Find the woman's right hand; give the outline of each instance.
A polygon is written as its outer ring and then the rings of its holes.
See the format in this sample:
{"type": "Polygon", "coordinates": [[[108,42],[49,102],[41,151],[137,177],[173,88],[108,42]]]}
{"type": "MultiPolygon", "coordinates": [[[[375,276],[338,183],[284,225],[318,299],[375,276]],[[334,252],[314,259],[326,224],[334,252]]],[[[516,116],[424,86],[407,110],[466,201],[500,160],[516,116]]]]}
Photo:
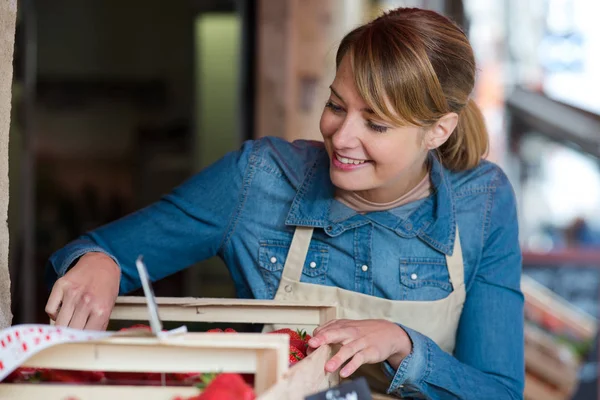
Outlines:
{"type": "Polygon", "coordinates": [[[53,287],[46,306],[46,312],[57,326],[64,326],[78,329],[97,330],[106,330],[110,315],[119,292],[120,276],[120,269],[113,259],[103,253],[91,252],[82,256],[77,262],[64,276],[57,280],[53,287]]]}

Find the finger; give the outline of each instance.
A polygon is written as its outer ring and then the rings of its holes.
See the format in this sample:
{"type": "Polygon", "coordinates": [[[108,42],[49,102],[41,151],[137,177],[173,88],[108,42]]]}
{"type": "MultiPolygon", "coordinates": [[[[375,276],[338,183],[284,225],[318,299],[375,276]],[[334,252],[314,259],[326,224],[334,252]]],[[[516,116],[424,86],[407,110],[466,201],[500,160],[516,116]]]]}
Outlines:
{"type": "Polygon", "coordinates": [[[313,330],[313,336],[317,335],[322,331],[334,325],[347,322],[346,321],[346,320],[339,319],[335,319],[329,321],[324,324],[319,326],[313,330]]]}
{"type": "Polygon", "coordinates": [[[81,299],[77,304],[74,312],[70,322],[69,323],[69,327],[76,329],[82,329],[86,326],[90,313],[90,303],[91,299],[88,295],[84,295],[81,299]]]}
{"type": "Polygon", "coordinates": [[[344,363],[356,354],[361,351],[366,347],[363,339],[359,339],[351,342],[341,347],[337,353],[325,364],[325,368],[327,372],[333,372],[340,368],[344,363]]]}
{"type": "Polygon", "coordinates": [[[374,347],[369,347],[365,349],[356,353],[350,362],[349,361],[340,372],[340,377],[345,378],[353,374],[361,365],[375,362],[374,351],[375,353],[374,347]]]}
{"type": "Polygon", "coordinates": [[[107,328],[109,321],[108,313],[102,308],[98,307],[92,309],[88,321],[84,329],[91,330],[99,330],[103,331],[107,328]]]}
{"type": "Polygon", "coordinates": [[[357,332],[355,328],[343,328],[330,329],[320,332],[317,336],[310,339],[308,343],[310,347],[317,347],[321,346],[325,344],[337,344],[339,343],[344,344],[348,343],[353,340],[357,338],[357,332]]]}
{"type": "Polygon", "coordinates": [[[63,302],[57,316],[55,325],[60,326],[68,326],[72,318],[75,311],[75,307],[79,299],[79,296],[75,294],[67,292],[63,298],[63,302]]]}
{"type": "Polygon", "coordinates": [[[46,305],[45,311],[52,320],[56,321],[57,317],[63,298],[64,291],[63,289],[63,285],[57,282],[54,286],[51,292],[46,305]]]}
{"type": "Polygon", "coordinates": [[[86,308],[79,305],[75,310],[71,319],[68,325],[70,328],[77,329],[83,329],[87,323],[89,316],[89,309],[86,308]]]}

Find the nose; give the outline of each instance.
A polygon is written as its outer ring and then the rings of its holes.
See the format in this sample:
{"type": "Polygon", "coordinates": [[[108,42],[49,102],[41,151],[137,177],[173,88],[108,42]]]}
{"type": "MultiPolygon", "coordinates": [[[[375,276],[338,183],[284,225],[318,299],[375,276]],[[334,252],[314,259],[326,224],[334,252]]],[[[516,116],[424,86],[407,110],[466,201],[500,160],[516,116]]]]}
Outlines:
{"type": "Polygon", "coordinates": [[[332,142],[335,148],[340,149],[348,148],[352,148],[356,147],[359,143],[359,135],[360,127],[358,119],[348,115],[343,122],[334,133],[332,137],[332,142]]]}

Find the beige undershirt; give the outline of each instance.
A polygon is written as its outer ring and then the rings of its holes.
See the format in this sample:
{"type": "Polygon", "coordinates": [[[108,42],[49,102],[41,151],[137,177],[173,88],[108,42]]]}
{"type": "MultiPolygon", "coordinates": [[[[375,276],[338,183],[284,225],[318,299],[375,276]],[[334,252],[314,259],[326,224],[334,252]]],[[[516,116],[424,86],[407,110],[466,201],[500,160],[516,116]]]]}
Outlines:
{"type": "Polygon", "coordinates": [[[337,188],[336,190],[335,199],[354,210],[360,213],[378,211],[385,211],[428,197],[431,192],[431,186],[429,174],[428,172],[423,179],[411,190],[399,198],[391,202],[383,203],[377,203],[366,200],[355,193],[337,188]]]}

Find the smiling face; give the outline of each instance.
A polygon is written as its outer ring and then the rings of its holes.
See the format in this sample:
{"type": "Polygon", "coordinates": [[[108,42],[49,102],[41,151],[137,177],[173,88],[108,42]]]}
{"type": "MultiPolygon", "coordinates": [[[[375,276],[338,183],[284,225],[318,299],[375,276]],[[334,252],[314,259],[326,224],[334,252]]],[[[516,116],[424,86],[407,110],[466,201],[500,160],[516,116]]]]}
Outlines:
{"type": "Polygon", "coordinates": [[[423,179],[426,173],[426,161],[428,149],[425,145],[426,130],[416,126],[395,126],[379,117],[372,111],[361,97],[356,87],[350,57],[346,54],[340,64],[331,87],[331,94],[322,114],[320,122],[320,128],[330,160],[330,176],[333,184],[340,189],[354,192],[368,200],[381,203],[395,200],[407,192],[423,179]]]}

